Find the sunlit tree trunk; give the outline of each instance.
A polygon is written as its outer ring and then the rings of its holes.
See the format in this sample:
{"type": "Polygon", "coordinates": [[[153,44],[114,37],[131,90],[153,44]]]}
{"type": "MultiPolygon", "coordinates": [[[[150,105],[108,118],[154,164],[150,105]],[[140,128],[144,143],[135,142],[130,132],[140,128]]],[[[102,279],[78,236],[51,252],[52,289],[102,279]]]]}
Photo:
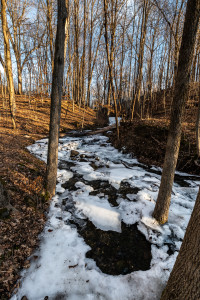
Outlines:
{"type": "Polygon", "coordinates": [[[6,0],[1,0],[1,14],[2,28],[4,39],[4,48],[5,66],[7,79],[9,92],[9,100],[10,110],[13,126],[14,130],[16,128],[15,113],[16,109],[15,96],[14,86],[13,77],[12,66],[11,57],[9,40],[8,29],[6,14],[6,0]]]}
{"type": "Polygon", "coordinates": [[[51,104],[50,122],[49,137],[48,151],[47,166],[47,191],[51,197],[55,194],[56,186],[57,171],[58,153],[59,131],[60,124],[61,102],[63,81],[64,63],[64,56],[65,34],[65,24],[67,16],[67,12],[65,0],[58,0],[58,7],[57,30],[55,46],[55,53],[53,74],[52,81],[51,104]]]}
{"type": "Polygon", "coordinates": [[[87,19],[86,8],[86,4],[87,6],[86,0],[84,0],[84,27],[83,42],[83,46],[82,63],[82,74],[81,91],[81,100],[85,107],[85,62],[86,58],[85,60],[86,46],[86,34],[87,26],[87,22],[86,17],[87,19]]]}
{"type": "Polygon", "coordinates": [[[168,217],[172,188],[177,160],[179,151],[181,136],[181,123],[185,105],[188,96],[190,75],[194,49],[200,13],[200,0],[188,0],[183,33],[181,46],[179,54],[179,58],[177,74],[176,76],[174,93],[172,110],[171,114],[170,125],[166,149],[166,151],[161,181],[158,197],[155,209],[153,213],[153,217],[160,223],[163,224],[167,221],[168,217]]]}
{"type": "Polygon", "coordinates": [[[51,59],[52,73],[53,75],[54,61],[54,53],[53,40],[53,36],[52,19],[52,12],[53,14],[52,7],[52,0],[46,0],[47,2],[47,22],[48,34],[50,50],[51,59]]]}

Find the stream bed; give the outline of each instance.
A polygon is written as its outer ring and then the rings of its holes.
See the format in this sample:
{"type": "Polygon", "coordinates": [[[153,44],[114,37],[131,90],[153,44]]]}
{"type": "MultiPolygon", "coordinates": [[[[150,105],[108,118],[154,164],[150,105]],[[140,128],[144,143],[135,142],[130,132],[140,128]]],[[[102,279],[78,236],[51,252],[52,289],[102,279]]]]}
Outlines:
{"type": "MultiPolygon", "coordinates": [[[[148,300],[159,299],[173,266],[182,242],[184,235],[195,201],[200,181],[200,177],[176,172],[168,222],[162,227],[152,218],[159,187],[161,175],[161,169],[156,167],[141,165],[136,158],[123,154],[109,144],[107,136],[97,135],[79,137],[67,136],[60,139],[59,144],[57,188],[56,193],[51,202],[47,223],[41,237],[40,247],[30,259],[30,268],[22,272],[20,287],[12,299],[19,300],[25,295],[29,300],[58,299],[77,300],[81,299],[124,300],[148,300]]],[[[29,147],[29,151],[46,162],[48,139],[43,139],[29,147]]]]}

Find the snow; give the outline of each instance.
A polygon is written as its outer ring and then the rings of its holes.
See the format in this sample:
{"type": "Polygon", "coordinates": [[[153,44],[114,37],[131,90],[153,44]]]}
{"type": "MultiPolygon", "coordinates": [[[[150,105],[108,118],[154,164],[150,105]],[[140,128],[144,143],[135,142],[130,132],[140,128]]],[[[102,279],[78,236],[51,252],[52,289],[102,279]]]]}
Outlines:
{"type": "MultiPolygon", "coordinates": [[[[75,192],[73,194],[73,199],[76,203],[76,208],[81,211],[87,217],[91,220],[96,227],[102,230],[107,230],[105,231],[111,230],[119,232],[121,232],[121,221],[120,214],[115,208],[111,207],[107,199],[101,197],[100,199],[98,196],[89,196],[89,191],[91,191],[90,186],[81,185],[81,189],[79,189],[75,192]]],[[[80,182],[79,185],[80,187],[80,182]]]]}
{"type": "MultiPolygon", "coordinates": [[[[152,216],[156,201],[160,182],[160,175],[154,174],[161,168],[152,167],[148,171],[134,158],[119,152],[110,145],[105,136],[98,135],[87,137],[77,138],[67,137],[60,139],[59,150],[59,159],[75,163],[69,170],[58,170],[56,195],[52,199],[46,225],[40,237],[40,247],[30,258],[30,268],[21,272],[20,286],[11,299],[20,300],[25,294],[29,300],[43,300],[46,295],[52,300],[59,295],[68,300],[130,300],[158,300],[170,274],[179,251],[197,194],[199,181],[187,179],[188,187],[182,187],[178,184],[174,183],[168,223],[161,227],[152,216]],[[113,276],[105,274],[97,267],[94,260],[86,258],[86,253],[90,248],[78,233],[76,227],[68,224],[73,214],[77,218],[84,220],[88,218],[96,227],[106,231],[109,230],[121,232],[121,222],[128,224],[137,223],[138,228],[152,244],[151,249],[152,255],[151,268],[146,271],[138,271],[125,275],[113,276]],[[95,189],[91,186],[92,180],[108,181],[118,192],[122,181],[127,183],[133,188],[138,187],[138,193],[129,193],[124,196],[119,194],[117,199],[118,207],[113,207],[108,200],[108,196],[101,191],[95,195],[91,193],[95,189]],[[77,174],[82,175],[75,185],[76,190],[67,190],[61,185],[77,174]],[[73,160],[70,156],[70,150],[78,150],[81,155],[85,155],[87,161],[81,161],[80,156],[73,160]],[[68,211],[63,203],[64,198],[74,205],[74,211],[68,211]],[[174,254],[168,255],[169,245],[174,249],[174,254]],[[95,164],[95,169],[91,164],[95,164]]],[[[46,162],[48,143],[47,139],[43,139],[28,147],[29,151],[46,162]]],[[[180,177],[188,175],[179,172],[180,177]]]]}
{"type": "MultiPolygon", "coordinates": [[[[116,123],[115,117],[109,117],[109,125],[112,125],[116,123]]],[[[122,117],[118,117],[118,122],[120,122],[121,118],[122,117]]]]}

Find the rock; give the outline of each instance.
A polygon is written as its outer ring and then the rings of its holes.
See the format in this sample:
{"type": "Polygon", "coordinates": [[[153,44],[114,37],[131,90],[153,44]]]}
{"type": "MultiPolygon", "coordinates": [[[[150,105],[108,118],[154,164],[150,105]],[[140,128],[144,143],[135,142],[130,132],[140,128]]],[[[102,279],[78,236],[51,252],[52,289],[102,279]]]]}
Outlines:
{"type": "Polygon", "coordinates": [[[23,300],[27,300],[29,299],[25,296],[24,296],[20,299],[23,300]]]}
{"type": "Polygon", "coordinates": [[[90,166],[95,170],[97,170],[99,167],[93,162],[89,164],[91,165],[90,166]]]}
{"type": "Polygon", "coordinates": [[[80,162],[88,162],[88,160],[84,158],[82,158],[81,157],[80,162]]]}
{"type": "Polygon", "coordinates": [[[75,150],[71,150],[71,152],[70,157],[74,157],[79,155],[79,152],[75,150]]]}

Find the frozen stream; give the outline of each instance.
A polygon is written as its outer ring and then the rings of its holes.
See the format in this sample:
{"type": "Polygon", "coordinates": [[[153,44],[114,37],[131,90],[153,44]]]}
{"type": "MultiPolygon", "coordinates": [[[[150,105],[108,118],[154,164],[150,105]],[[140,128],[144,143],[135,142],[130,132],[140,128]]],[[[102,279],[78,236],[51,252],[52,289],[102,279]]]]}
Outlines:
{"type": "MultiPolygon", "coordinates": [[[[196,198],[200,178],[195,177],[180,173],[177,174],[173,190],[168,223],[161,227],[151,216],[154,208],[160,182],[160,169],[155,167],[147,167],[139,164],[137,160],[116,150],[107,142],[108,138],[100,135],[79,138],[67,137],[60,139],[59,148],[59,163],[56,195],[52,199],[47,223],[41,236],[40,246],[30,259],[32,264],[29,269],[23,271],[20,287],[11,300],[20,300],[25,295],[30,300],[56,299],[77,300],[148,300],[159,299],[161,293],[176,259],[196,198]],[[145,271],[140,270],[124,275],[115,276],[106,274],[101,271],[94,260],[85,256],[90,249],[78,231],[89,219],[98,232],[103,231],[114,232],[121,234],[122,224],[135,225],[151,244],[150,248],[152,257],[149,269],[145,271]]],[[[47,139],[43,139],[30,146],[29,151],[46,162],[47,148],[47,139]]]]}

